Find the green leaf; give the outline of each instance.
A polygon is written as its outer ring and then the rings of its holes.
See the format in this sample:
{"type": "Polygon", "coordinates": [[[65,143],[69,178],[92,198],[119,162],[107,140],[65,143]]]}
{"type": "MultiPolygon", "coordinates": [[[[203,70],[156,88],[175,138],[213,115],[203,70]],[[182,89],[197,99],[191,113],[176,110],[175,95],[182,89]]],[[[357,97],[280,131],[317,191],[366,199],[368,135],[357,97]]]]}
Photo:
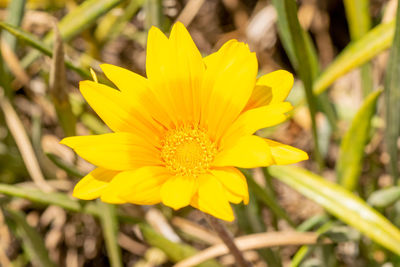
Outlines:
{"type": "Polygon", "coordinates": [[[400,187],[398,186],[394,186],[392,187],[386,188],[378,190],[372,193],[369,197],[367,201],[370,205],[380,208],[384,208],[389,206],[393,204],[397,201],[400,200],[400,187]]]}
{"type": "MultiPolygon", "coordinates": [[[[19,186],[3,184],[0,184],[0,193],[10,196],[23,198],[39,204],[46,205],[55,205],[63,208],[70,211],[84,213],[99,217],[101,212],[93,201],[81,201],[75,198],[70,197],[64,193],[53,192],[47,193],[40,190],[29,188],[24,188],[19,186]]],[[[125,214],[118,213],[119,220],[126,222],[135,224],[144,220],[142,219],[124,215],[125,214]]]]}
{"type": "MultiPolygon", "coordinates": [[[[58,25],[62,38],[66,43],[88,28],[94,24],[97,20],[101,16],[109,11],[117,5],[123,2],[125,0],[86,0],[79,6],[69,13],[60,21],[58,25]]],[[[27,67],[37,59],[39,53],[32,52],[27,55],[22,61],[22,66],[27,67]]],[[[53,31],[44,37],[44,43],[47,45],[51,45],[53,41],[53,31]]]]}
{"type": "Polygon", "coordinates": [[[382,91],[375,91],[368,96],[359,110],[353,119],[350,127],[344,136],[341,143],[339,155],[336,167],[337,176],[340,184],[352,192],[356,187],[362,170],[364,150],[369,138],[372,118],[375,113],[377,101],[382,91]]]}
{"type": "Polygon", "coordinates": [[[346,15],[348,21],[351,38],[354,40],[361,38],[364,34],[368,32],[371,26],[371,20],[369,8],[370,9],[369,0],[344,0],[343,2],[345,7],[346,15]]]}
{"type": "MultiPolygon", "coordinates": [[[[146,224],[139,224],[140,229],[146,242],[150,245],[158,248],[162,250],[168,257],[171,261],[176,262],[180,261],[191,256],[192,256],[198,252],[196,249],[188,245],[173,242],[165,238],[156,232],[149,226],[146,224]]],[[[214,260],[208,260],[196,266],[203,267],[221,267],[221,265],[214,260]]]]}
{"type": "Polygon", "coordinates": [[[27,223],[24,214],[18,211],[7,209],[6,212],[6,216],[10,218],[15,224],[15,234],[22,240],[22,244],[29,257],[31,262],[33,266],[42,267],[55,267],[56,265],[49,259],[48,252],[42,239],[38,232],[27,223]]]}
{"type": "MultiPolygon", "coordinates": [[[[6,23],[0,21],[0,27],[15,36],[19,39],[26,42],[29,45],[45,55],[46,55],[52,58],[53,54],[51,50],[48,45],[45,44],[40,41],[33,35],[24,31],[19,28],[6,23]]],[[[91,79],[91,76],[89,71],[80,68],[75,66],[70,61],[66,60],[65,65],[70,69],[74,71],[82,77],[85,78],[91,79]]]]}
{"type": "MultiPolygon", "coordinates": [[[[350,35],[353,41],[357,40],[366,34],[369,30],[371,26],[370,5],[368,0],[344,0],[344,4],[346,13],[347,20],[349,25],[350,35]]],[[[373,88],[372,67],[371,63],[367,63],[361,67],[361,74],[362,88],[365,97],[371,92],[373,88]]]]}
{"type": "Polygon", "coordinates": [[[379,24],[360,39],[349,44],[321,74],[314,83],[313,88],[313,92],[318,95],[324,91],[337,79],[353,69],[362,65],[383,51],[391,46],[394,34],[394,21],[391,22],[379,24]]]}
{"type": "Polygon", "coordinates": [[[355,228],[379,244],[395,253],[400,254],[400,231],[388,220],[378,212],[369,206],[360,198],[344,188],[334,183],[325,180],[321,177],[306,170],[298,167],[288,166],[272,166],[268,168],[272,176],[278,179],[323,207],[329,212],[347,224],[355,228]]]}
{"type": "Polygon", "coordinates": [[[251,189],[258,200],[265,204],[268,208],[270,208],[273,213],[280,218],[283,219],[287,222],[292,226],[294,226],[293,222],[287,214],[272,196],[264,189],[258,184],[254,181],[252,177],[247,177],[248,185],[251,189]]]}
{"type": "MultiPolygon", "coordinates": [[[[6,22],[10,24],[10,25],[19,26],[21,23],[22,19],[24,15],[25,7],[26,0],[14,0],[9,3],[9,5],[7,11],[7,17],[6,22]]],[[[16,37],[7,32],[3,33],[2,34],[2,38],[9,46],[12,51],[16,51],[17,46],[16,37]]]]}
{"type": "Polygon", "coordinates": [[[316,160],[322,168],[323,163],[321,153],[320,155],[317,130],[315,116],[317,109],[316,99],[312,90],[314,78],[316,74],[315,67],[316,56],[311,53],[311,49],[310,40],[308,39],[306,34],[300,25],[297,14],[297,3],[293,0],[283,0],[282,12],[283,17],[282,20],[286,20],[287,29],[284,29],[288,32],[284,35],[290,35],[290,40],[293,45],[294,56],[298,65],[297,67],[297,71],[303,83],[312,124],[312,130],[314,145],[314,155],[316,160]],[[299,62],[301,62],[301,67],[299,63],[299,62]]]}
{"type": "Polygon", "coordinates": [[[386,117],[386,127],[385,136],[386,146],[390,157],[389,166],[390,171],[396,183],[397,183],[399,178],[398,161],[398,152],[397,143],[400,133],[400,57],[400,4],[397,9],[395,31],[393,44],[391,50],[385,78],[385,95],[386,117]]]}
{"type": "Polygon", "coordinates": [[[117,240],[119,225],[115,206],[110,204],[104,203],[99,200],[97,202],[97,206],[99,210],[100,220],[102,229],[111,266],[114,267],[121,267],[123,266],[122,262],[121,253],[117,240]]]}

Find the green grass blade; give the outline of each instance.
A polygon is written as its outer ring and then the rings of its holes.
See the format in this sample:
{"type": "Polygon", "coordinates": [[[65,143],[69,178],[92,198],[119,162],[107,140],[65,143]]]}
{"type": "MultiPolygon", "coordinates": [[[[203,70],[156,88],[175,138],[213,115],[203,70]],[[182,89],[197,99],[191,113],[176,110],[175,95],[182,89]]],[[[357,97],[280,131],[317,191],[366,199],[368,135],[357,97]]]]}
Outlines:
{"type": "Polygon", "coordinates": [[[377,101],[382,91],[375,91],[368,96],[359,110],[353,119],[350,127],[342,139],[338,160],[336,164],[336,171],[339,183],[348,190],[352,191],[356,189],[360,175],[361,175],[365,145],[367,144],[370,134],[372,117],[375,113],[377,101]]]}
{"type": "MultiPolygon", "coordinates": [[[[73,198],[64,193],[53,192],[49,193],[44,192],[40,190],[12,185],[0,184],[0,193],[5,195],[22,198],[26,199],[38,204],[47,205],[55,205],[65,209],[69,211],[89,214],[96,217],[100,216],[100,211],[95,203],[91,201],[80,201],[79,199],[73,198]]],[[[143,219],[124,215],[125,214],[118,213],[119,220],[126,222],[135,224],[143,221],[143,219]]]]}
{"type": "MultiPolygon", "coordinates": [[[[291,263],[290,262],[290,267],[296,267],[300,265],[305,259],[307,256],[315,247],[304,245],[299,248],[299,249],[293,257],[291,263]]],[[[323,233],[328,230],[332,227],[333,223],[332,221],[328,221],[318,228],[316,231],[319,234],[323,233]]]]}
{"type": "Polygon", "coordinates": [[[344,0],[343,3],[344,3],[347,20],[349,25],[350,35],[353,40],[356,40],[362,37],[366,33],[368,32],[371,26],[371,20],[369,8],[369,0],[344,0]]]}
{"type": "Polygon", "coordinates": [[[315,82],[313,86],[313,90],[315,94],[319,94],[326,90],[335,80],[352,70],[362,65],[383,51],[391,46],[394,34],[394,20],[392,22],[380,24],[371,30],[360,39],[349,44],[320,75],[315,82]]]}
{"type": "MultiPolygon", "coordinates": [[[[351,39],[354,41],[359,39],[366,34],[369,30],[371,26],[370,5],[368,0],[344,0],[344,4],[346,13],[347,21],[348,21],[351,39]]],[[[361,67],[361,81],[362,85],[363,93],[365,97],[371,92],[373,88],[372,67],[370,63],[367,63],[361,67]]]]}
{"type": "MultiPolygon", "coordinates": [[[[109,11],[117,5],[123,2],[125,0],[86,0],[79,6],[71,12],[68,13],[59,23],[59,28],[62,38],[66,43],[75,37],[83,31],[93,25],[97,20],[101,16],[109,11]]],[[[34,51],[28,54],[22,61],[22,66],[26,68],[27,67],[36,60],[39,54],[34,51]]],[[[53,39],[53,31],[44,37],[44,43],[51,46],[53,39]]]]}
{"type": "Polygon", "coordinates": [[[287,22],[291,38],[294,48],[294,54],[296,58],[296,62],[301,62],[301,66],[298,66],[297,71],[303,83],[305,90],[307,102],[309,109],[312,125],[312,130],[314,145],[314,153],[315,159],[322,168],[323,162],[322,157],[319,150],[319,146],[316,122],[315,116],[317,111],[316,106],[316,99],[312,90],[314,75],[313,70],[313,57],[310,56],[310,42],[307,42],[307,38],[305,32],[301,27],[298,19],[296,2],[293,0],[283,0],[285,11],[285,18],[287,22]]]}
{"type": "Polygon", "coordinates": [[[143,5],[144,0],[137,0],[133,1],[130,1],[126,7],[124,9],[124,13],[120,16],[112,23],[110,23],[108,27],[103,28],[99,27],[96,30],[95,34],[96,38],[101,44],[105,44],[105,43],[114,39],[121,33],[126,25],[143,5]]]}
{"type": "MultiPolygon", "coordinates": [[[[149,226],[146,224],[140,224],[140,229],[146,242],[150,245],[158,248],[162,250],[168,257],[171,261],[176,262],[180,261],[191,256],[192,256],[198,252],[196,249],[188,245],[173,242],[165,238],[156,232],[149,226]]],[[[219,263],[214,260],[208,260],[196,266],[203,267],[222,267],[219,263]]]]}
{"type": "MultiPolygon", "coordinates": [[[[53,53],[49,46],[45,44],[36,38],[36,36],[26,32],[19,28],[6,23],[0,21],[0,28],[1,28],[7,31],[22,41],[26,42],[29,45],[45,55],[52,57],[53,53]]],[[[91,76],[89,71],[80,68],[73,65],[71,61],[66,60],[65,65],[70,69],[74,71],[82,77],[85,78],[91,79],[91,76]]]]}
{"type": "Polygon", "coordinates": [[[70,164],[69,164],[63,160],[59,157],[54,154],[50,153],[45,153],[46,155],[56,166],[65,171],[71,176],[75,177],[80,178],[84,176],[84,173],[83,173],[70,164]]]}
{"type": "Polygon", "coordinates": [[[396,16],[396,22],[394,39],[390,54],[385,80],[385,95],[386,117],[386,127],[385,136],[386,146],[389,156],[390,156],[389,167],[391,174],[396,184],[399,178],[398,161],[398,152],[397,143],[400,133],[400,57],[400,5],[398,6],[396,16]]]}
{"type": "Polygon", "coordinates": [[[110,204],[104,203],[99,200],[97,202],[97,206],[99,210],[100,218],[101,225],[104,237],[109,258],[111,267],[123,267],[122,263],[121,252],[117,240],[119,225],[115,206],[110,204]]]}
{"type": "Polygon", "coordinates": [[[247,177],[248,185],[251,189],[258,200],[267,206],[275,215],[289,223],[291,226],[295,226],[293,222],[287,214],[272,196],[264,189],[251,178],[251,177],[247,177]]]}
{"type": "Polygon", "coordinates": [[[386,188],[375,191],[370,195],[367,201],[369,204],[375,207],[380,208],[384,208],[389,206],[393,204],[397,201],[400,200],[400,186],[394,186],[392,187],[386,188]]]}
{"type": "Polygon", "coordinates": [[[395,253],[400,255],[400,230],[395,226],[381,214],[369,206],[360,198],[344,188],[334,183],[327,181],[321,177],[306,170],[298,167],[288,166],[272,166],[268,168],[272,176],[283,182],[323,207],[329,212],[347,224],[357,229],[377,243],[395,253]]]}
{"type": "MultiPolygon", "coordinates": [[[[18,26],[20,25],[24,14],[26,0],[14,0],[9,3],[9,5],[7,11],[8,15],[7,16],[6,22],[11,25],[18,26]]],[[[16,37],[7,32],[3,32],[5,33],[2,33],[2,38],[9,46],[12,51],[16,51],[17,40],[16,37]]]]}
{"type": "Polygon", "coordinates": [[[37,231],[29,225],[26,221],[24,214],[18,211],[8,209],[5,214],[15,223],[15,234],[22,240],[22,244],[29,257],[31,262],[33,266],[42,267],[55,267],[56,265],[49,259],[48,252],[43,240],[37,231]]]}

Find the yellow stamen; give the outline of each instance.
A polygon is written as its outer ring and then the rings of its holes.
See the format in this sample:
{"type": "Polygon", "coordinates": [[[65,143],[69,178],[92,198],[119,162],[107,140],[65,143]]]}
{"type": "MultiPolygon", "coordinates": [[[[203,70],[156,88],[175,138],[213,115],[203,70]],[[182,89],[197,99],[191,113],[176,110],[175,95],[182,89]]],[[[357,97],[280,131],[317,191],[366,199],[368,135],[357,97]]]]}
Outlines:
{"type": "Polygon", "coordinates": [[[206,133],[201,129],[190,127],[184,127],[168,131],[162,143],[162,147],[161,156],[166,164],[167,168],[180,175],[192,175],[196,176],[203,173],[207,172],[213,159],[217,151],[215,144],[211,141],[206,133]]]}

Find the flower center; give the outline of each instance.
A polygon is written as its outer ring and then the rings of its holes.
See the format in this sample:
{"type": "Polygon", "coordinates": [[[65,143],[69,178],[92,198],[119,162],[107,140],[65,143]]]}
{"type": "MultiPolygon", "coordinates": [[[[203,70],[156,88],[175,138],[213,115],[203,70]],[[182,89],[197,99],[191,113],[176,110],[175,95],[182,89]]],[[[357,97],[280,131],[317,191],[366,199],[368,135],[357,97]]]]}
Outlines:
{"type": "Polygon", "coordinates": [[[180,175],[192,175],[196,176],[199,174],[205,173],[209,168],[211,163],[212,162],[217,151],[215,144],[211,141],[206,133],[201,129],[190,127],[184,127],[168,131],[162,143],[161,157],[166,164],[167,168],[180,175]]]}

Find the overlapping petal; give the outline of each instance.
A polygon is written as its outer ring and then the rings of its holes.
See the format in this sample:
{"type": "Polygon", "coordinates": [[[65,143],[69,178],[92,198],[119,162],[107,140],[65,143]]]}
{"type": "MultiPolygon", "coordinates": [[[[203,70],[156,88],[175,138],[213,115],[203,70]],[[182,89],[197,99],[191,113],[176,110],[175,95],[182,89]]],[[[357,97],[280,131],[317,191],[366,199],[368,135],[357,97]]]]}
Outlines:
{"type": "Polygon", "coordinates": [[[293,86],[294,79],[292,74],[284,70],[278,70],[264,75],[257,80],[256,85],[248,102],[244,110],[248,110],[270,104],[279,103],[284,101],[287,97],[290,91],[293,86]]]}
{"type": "Polygon", "coordinates": [[[168,172],[166,168],[159,166],[147,166],[131,171],[127,171],[121,172],[114,177],[107,189],[101,196],[102,201],[113,203],[117,199],[121,199],[124,201],[135,204],[146,205],[152,205],[161,202],[161,188],[165,181],[171,177],[171,173],[168,172]]]}
{"type": "Polygon", "coordinates": [[[148,142],[157,141],[157,135],[160,130],[145,110],[141,109],[141,105],[136,102],[123,96],[121,92],[105,85],[90,81],[82,81],[80,84],[80,91],[91,107],[110,128],[112,130],[116,132],[132,132],[147,137],[148,142]]]}
{"type": "Polygon", "coordinates": [[[115,84],[121,92],[121,97],[128,100],[130,105],[141,111],[143,117],[144,117],[151,122],[153,127],[158,128],[160,127],[149,117],[153,118],[167,128],[173,126],[172,121],[159,103],[154,94],[150,89],[150,85],[147,79],[133,72],[123,68],[109,64],[102,64],[100,66],[107,78],[115,84]]]}
{"type": "Polygon", "coordinates": [[[111,181],[119,172],[117,171],[113,171],[101,168],[97,168],[91,172],[84,177],[78,182],[74,188],[73,192],[73,196],[80,199],[89,200],[97,198],[106,190],[111,181]]]}
{"type": "Polygon", "coordinates": [[[233,212],[228,200],[225,189],[222,185],[214,176],[210,175],[203,175],[198,177],[199,186],[197,195],[194,196],[191,203],[192,206],[202,211],[212,215],[220,219],[228,221],[233,221],[234,217],[233,212]]]}
{"type": "Polygon", "coordinates": [[[197,179],[192,176],[183,176],[177,175],[170,178],[163,184],[161,191],[161,196],[163,204],[167,206],[171,207],[176,210],[189,205],[193,197],[197,190],[198,184],[197,179]]]}
{"type": "Polygon", "coordinates": [[[226,167],[224,168],[220,168],[211,170],[211,172],[221,183],[224,187],[228,197],[229,201],[236,204],[241,202],[243,200],[244,204],[248,204],[249,199],[248,188],[245,176],[241,172],[235,168],[231,167],[226,167]]]}
{"type": "Polygon", "coordinates": [[[223,45],[220,50],[205,60],[207,68],[204,77],[201,90],[201,126],[207,129],[212,139],[217,140],[227,128],[237,117],[240,114],[247,103],[255,84],[257,72],[257,62],[255,54],[251,52],[246,44],[232,40],[223,45]]]}
{"type": "Polygon", "coordinates": [[[221,141],[221,145],[222,147],[233,142],[244,135],[248,135],[252,134],[258,130],[264,128],[274,126],[281,123],[287,119],[286,113],[292,110],[292,105],[288,102],[281,102],[274,104],[263,106],[253,109],[247,111],[241,114],[238,118],[228,129],[221,141]]]}
{"type": "Polygon", "coordinates": [[[113,133],[99,135],[70,137],[63,139],[60,143],[68,146],[75,150],[76,153],[86,160],[95,165],[106,169],[120,171],[137,169],[137,168],[148,165],[161,165],[162,163],[159,155],[160,153],[158,149],[157,149],[140,136],[130,133],[119,132],[113,133]]]}

